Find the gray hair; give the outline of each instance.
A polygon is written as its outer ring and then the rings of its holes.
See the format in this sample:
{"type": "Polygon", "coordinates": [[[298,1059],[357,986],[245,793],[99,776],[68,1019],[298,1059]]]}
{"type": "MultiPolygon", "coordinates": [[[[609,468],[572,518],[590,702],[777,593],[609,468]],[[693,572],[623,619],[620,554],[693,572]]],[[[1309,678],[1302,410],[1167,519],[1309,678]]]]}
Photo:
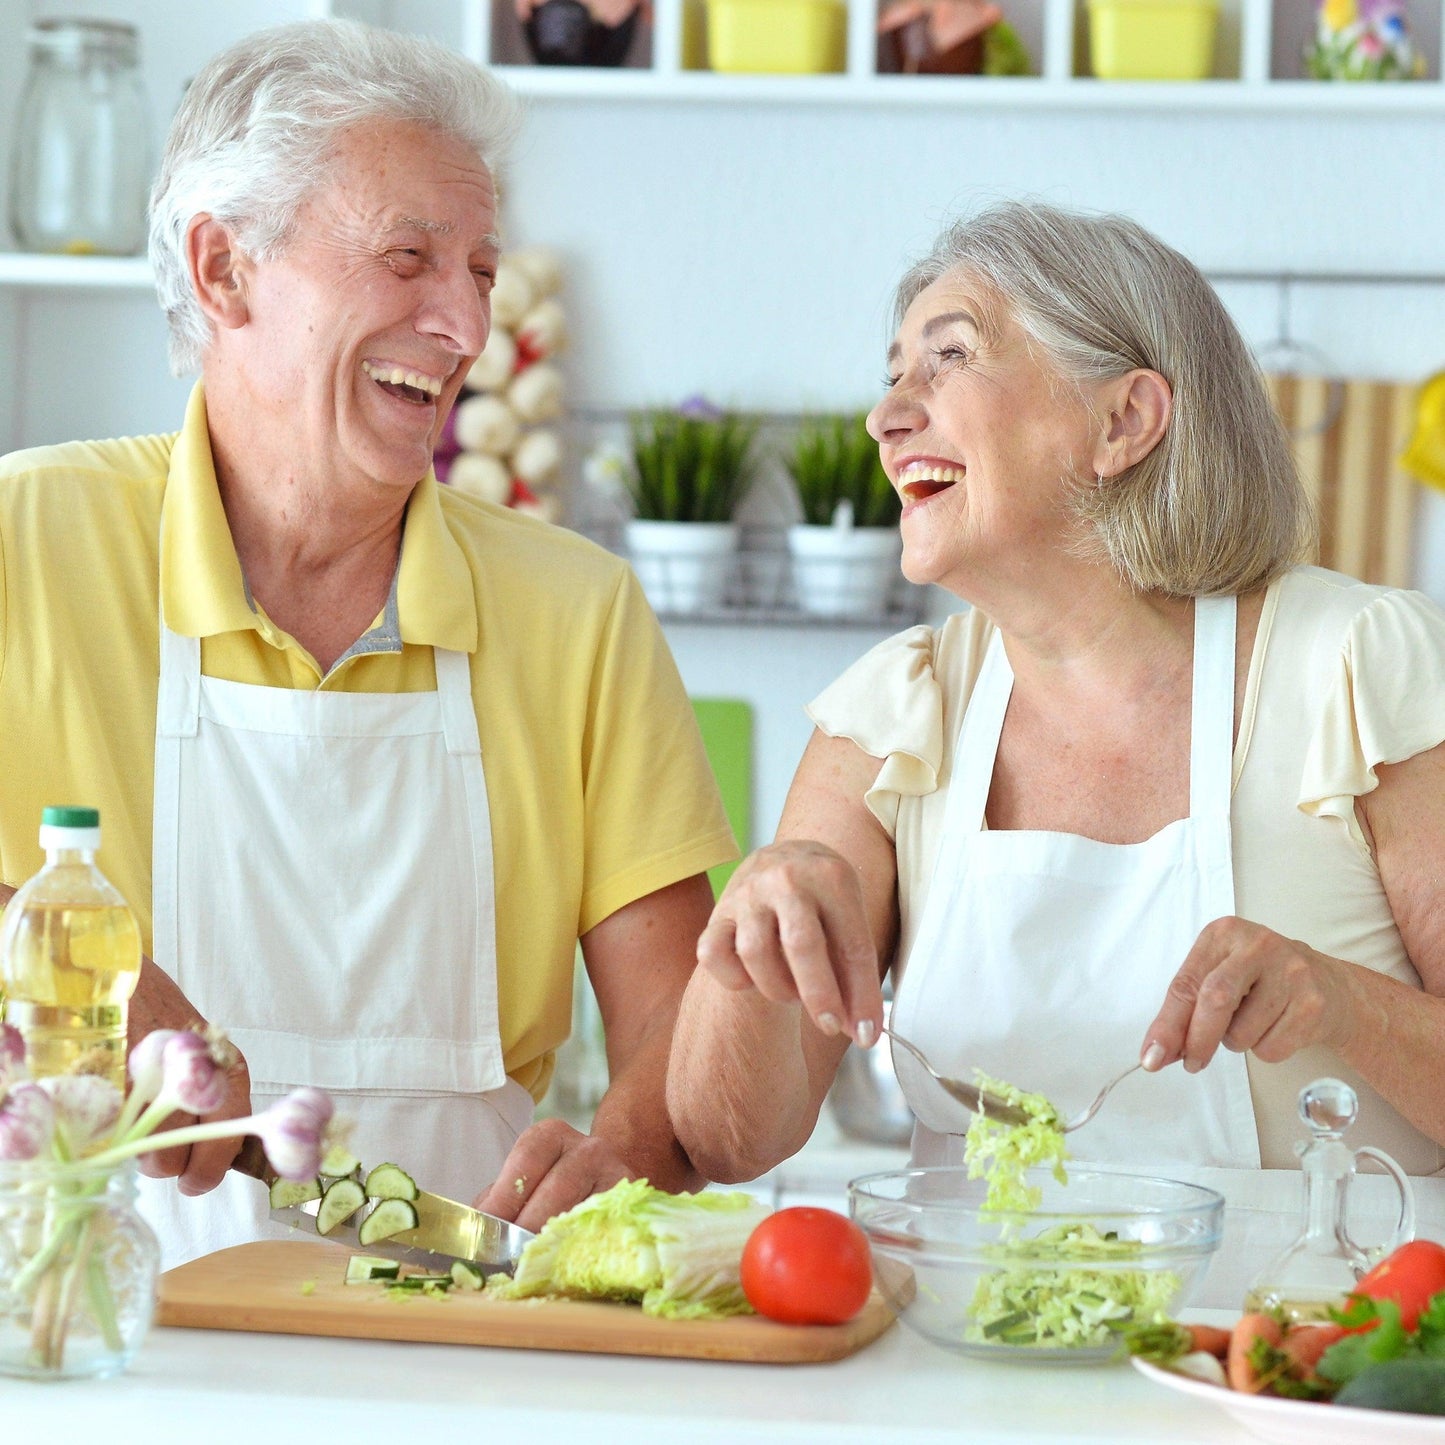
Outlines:
{"type": "Polygon", "coordinates": [[[150,255],[160,303],[168,319],[170,366],[177,377],[197,369],[213,333],[193,291],[186,254],[186,233],[193,216],[206,212],[233,229],[244,252],[261,260],[281,254],[290,239],[299,207],[327,178],[327,162],[343,133],[360,123],[380,121],[421,124],[468,145],[494,174],[519,126],[520,110],[510,91],[473,62],[434,42],[341,19],[286,24],[253,33],[211,60],[192,81],[172,123],[150,202],[150,255]]]}
{"type": "Polygon", "coordinates": [[[952,225],[900,282],[894,299],[898,321],[926,286],[957,270],[975,279],[1018,324],[1064,382],[1081,387],[1143,368],[1159,372],[1172,388],[1173,412],[1166,434],[1150,454],[1117,476],[1078,483],[1074,502],[1092,555],[1096,547],[1132,588],[1177,596],[1234,595],[1266,584],[1314,551],[1317,525],[1283,429],[1252,353],[1214,291],[1196,267],[1141,226],[1123,216],[1074,212],[1035,202],[1006,202],[952,225]]]}

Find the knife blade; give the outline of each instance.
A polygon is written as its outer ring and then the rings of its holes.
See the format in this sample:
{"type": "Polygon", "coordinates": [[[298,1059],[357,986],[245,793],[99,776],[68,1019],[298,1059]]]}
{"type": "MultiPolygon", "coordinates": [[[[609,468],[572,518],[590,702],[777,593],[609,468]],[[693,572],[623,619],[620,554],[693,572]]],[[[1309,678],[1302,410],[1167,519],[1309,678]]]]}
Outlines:
{"type": "MultiPolygon", "coordinates": [[[[358,1238],[359,1226],[380,1201],[369,1200],[347,1222],[333,1227],[326,1235],[319,1235],[315,1226],[320,1200],[270,1209],[270,1219],[300,1232],[361,1251],[444,1272],[458,1259],[476,1264],[484,1275],[513,1272],[522,1250],[536,1235],[511,1222],[423,1190],[413,1202],[418,1216],[418,1227],[363,1245],[358,1238]]],[[[265,1158],[260,1140],[248,1135],[232,1167],[269,1187],[278,1177],[265,1158]]]]}

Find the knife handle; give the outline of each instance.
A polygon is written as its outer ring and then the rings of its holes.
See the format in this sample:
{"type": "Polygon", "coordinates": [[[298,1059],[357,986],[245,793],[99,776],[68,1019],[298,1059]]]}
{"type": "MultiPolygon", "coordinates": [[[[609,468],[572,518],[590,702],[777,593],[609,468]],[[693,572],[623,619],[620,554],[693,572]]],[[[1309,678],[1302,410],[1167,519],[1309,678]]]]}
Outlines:
{"type": "Polygon", "coordinates": [[[266,1183],[272,1182],[277,1176],[266,1157],[261,1140],[257,1135],[245,1135],[242,1146],[232,1163],[231,1169],[266,1183]]]}

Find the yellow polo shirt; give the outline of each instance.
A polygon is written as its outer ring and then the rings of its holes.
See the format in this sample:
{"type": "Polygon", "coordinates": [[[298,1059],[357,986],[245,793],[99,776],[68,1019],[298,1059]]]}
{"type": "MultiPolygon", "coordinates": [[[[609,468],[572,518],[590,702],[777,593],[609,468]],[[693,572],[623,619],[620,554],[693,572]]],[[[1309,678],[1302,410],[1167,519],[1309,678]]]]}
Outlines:
{"type": "Polygon", "coordinates": [[[575,940],[621,906],[737,855],[676,664],[627,564],[575,534],[464,496],[425,478],[410,500],[393,598],[360,643],[323,679],[313,658],[250,601],[215,481],[202,387],[195,387],[179,434],[41,447],[0,459],[0,879],[17,886],[43,864],[36,837],[42,807],[53,804],[97,805],[102,821],[101,867],[138,912],[146,951],[151,949],[151,843],[160,608],[173,632],[201,638],[205,675],[272,687],[377,692],[434,690],[433,646],[470,653],[472,687],[486,773],[494,856],[501,1033],[508,1073],[540,1099],[550,1077],[552,1052],[569,1033],[575,940]]]}

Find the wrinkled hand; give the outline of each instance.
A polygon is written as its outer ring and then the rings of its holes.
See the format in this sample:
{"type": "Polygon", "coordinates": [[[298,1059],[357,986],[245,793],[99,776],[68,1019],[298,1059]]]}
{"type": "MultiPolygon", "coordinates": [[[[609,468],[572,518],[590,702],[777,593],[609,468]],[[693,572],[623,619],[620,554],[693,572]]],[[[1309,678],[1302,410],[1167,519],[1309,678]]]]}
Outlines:
{"type": "Polygon", "coordinates": [[[753,990],[772,1003],[800,1002],[816,1026],[826,1035],[846,1034],[865,1047],[876,1041],[882,1021],[882,997],[877,950],[869,929],[861,881],[853,867],[836,851],[820,843],[790,839],[761,849],[743,861],[731,878],[698,943],[698,962],[722,987],[735,992],[753,990]]]}
{"type": "Polygon", "coordinates": [[[523,1132],[508,1155],[494,1183],[472,1202],[475,1208],[513,1222],[535,1233],[547,1220],[597,1193],[635,1175],[608,1140],[582,1133],[556,1118],[539,1122],[523,1132]]]}
{"type": "Polygon", "coordinates": [[[1252,1051],[1262,1062],[1277,1063],[1312,1044],[1338,1045],[1349,1030],[1348,965],[1237,916],[1213,920],[1202,931],[1168,989],[1164,1005],[1145,1034],[1144,1067],[1152,1072],[1182,1058],[1185,1070],[1193,1073],[1208,1065],[1220,1044],[1234,1052],[1252,1051]]]}
{"type": "MultiPolygon", "coordinates": [[[[242,1135],[145,1153],[138,1158],[138,1171],[147,1176],[157,1178],[176,1177],[180,1194],[190,1196],[205,1194],[215,1188],[225,1176],[245,1141],[242,1135]]],[[[237,1061],[227,1072],[227,1093],[219,1108],[199,1118],[201,1122],[213,1120],[246,1117],[251,1111],[248,1067],[238,1051],[237,1061]]],[[[157,1131],[183,1127],[198,1121],[198,1117],[178,1111],[162,1123],[157,1131]]]]}

